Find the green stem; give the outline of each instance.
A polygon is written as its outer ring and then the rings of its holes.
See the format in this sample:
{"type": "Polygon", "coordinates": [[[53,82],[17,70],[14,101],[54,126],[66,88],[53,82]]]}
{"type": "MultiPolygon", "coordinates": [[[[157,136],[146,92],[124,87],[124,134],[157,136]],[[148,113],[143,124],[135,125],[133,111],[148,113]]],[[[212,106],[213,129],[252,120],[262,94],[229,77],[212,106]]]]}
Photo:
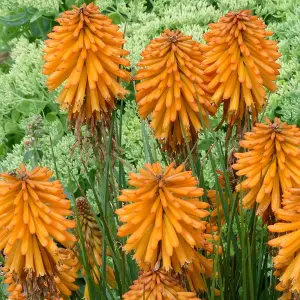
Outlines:
{"type": "MultiPolygon", "coordinates": [[[[103,189],[104,203],[103,216],[106,221],[107,219],[108,207],[109,195],[108,197],[109,177],[109,173],[111,158],[111,151],[113,132],[115,116],[115,111],[113,111],[111,119],[107,149],[107,155],[105,163],[104,180],[104,191],[103,189]]],[[[107,276],[106,275],[106,243],[106,239],[103,239],[102,252],[102,287],[103,293],[106,298],[106,284],[105,284],[107,276]]],[[[103,236],[105,237],[107,233],[106,227],[104,227],[103,230],[103,236]]]]}
{"type": "Polygon", "coordinates": [[[56,175],[56,178],[59,179],[59,174],[56,162],[56,159],[54,153],[52,140],[51,136],[49,136],[50,142],[50,144],[52,156],[53,161],[56,175]]]}

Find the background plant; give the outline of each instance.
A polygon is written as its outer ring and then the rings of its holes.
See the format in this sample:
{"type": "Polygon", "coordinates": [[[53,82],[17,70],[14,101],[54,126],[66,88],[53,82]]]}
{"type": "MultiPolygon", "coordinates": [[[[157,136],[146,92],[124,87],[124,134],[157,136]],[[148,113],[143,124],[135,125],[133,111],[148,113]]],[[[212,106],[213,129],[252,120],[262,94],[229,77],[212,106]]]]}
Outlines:
{"type": "MultiPolygon", "coordinates": [[[[49,94],[45,85],[45,77],[41,75],[42,61],[42,42],[55,23],[54,19],[60,11],[70,8],[73,3],[80,4],[81,1],[54,1],[22,0],[14,1],[6,0],[0,11],[0,139],[0,169],[5,170],[13,170],[22,162],[32,167],[39,163],[50,167],[62,181],[69,197],[76,198],[84,192],[98,213],[103,206],[105,183],[115,180],[118,188],[126,188],[126,180],[129,171],[136,170],[146,162],[161,160],[167,163],[167,159],[151,136],[151,131],[145,122],[141,122],[137,115],[132,86],[131,93],[125,101],[119,103],[114,126],[118,132],[120,144],[123,150],[116,161],[115,168],[111,167],[109,174],[104,179],[99,176],[106,166],[86,149],[73,148],[75,141],[74,133],[67,130],[66,113],[59,110],[58,106],[55,102],[56,92],[49,94]]],[[[195,40],[202,41],[202,34],[207,31],[207,24],[215,21],[228,10],[250,8],[265,21],[269,28],[275,32],[274,39],[279,40],[281,70],[277,82],[279,90],[268,97],[268,104],[264,114],[272,119],[276,116],[290,123],[300,125],[300,114],[298,100],[300,95],[299,80],[300,10],[295,1],[261,1],[257,0],[243,1],[198,1],[196,9],[194,1],[175,1],[159,0],[147,1],[123,0],[121,1],[96,1],[103,12],[113,19],[125,31],[126,47],[131,53],[129,57],[135,74],[135,64],[140,58],[139,54],[149,41],[166,28],[183,30],[185,34],[191,34],[195,40]]],[[[236,210],[229,211],[225,209],[226,224],[222,229],[222,239],[225,250],[224,256],[216,259],[215,270],[219,270],[220,277],[212,280],[208,284],[230,292],[221,293],[221,299],[233,299],[233,297],[244,299],[276,299],[277,295],[274,291],[275,280],[272,276],[272,268],[267,246],[267,232],[265,227],[261,226],[261,219],[255,217],[252,211],[247,211],[237,215],[236,210]],[[222,278],[222,274],[228,274],[227,278],[222,278]]],[[[216,133],[209,129],[201,134],[198,144],[199,155],[193,169],[203,188],[214,188],[222,192],[216,177],[216,169],[226,170],[224,147],[224,134],[227,128],[224,124],[220,131],[216,133]]],[[[137,269],[130,257],[124,255],[119,246],[122,241],[112,236],[118,272],[125,285],[107,294],[107,298],[116,299],[127,290],[132,281],[137,275],[137,269]]],[[[113,213],[118,190],[112,190],[110,195],[107,222],[114,233],[118,223],[113,213]]],[[[236,203],[227,178],[225,192],[232,202],[236,203]]],[[[212,288],[205,297],[213,300],[215,296],[212,288]]],[[[220,119],[211,119],[213,129],[220,119]]],[[[5,287],[1,284],[0,295],[5,293],[5,287]]]]}

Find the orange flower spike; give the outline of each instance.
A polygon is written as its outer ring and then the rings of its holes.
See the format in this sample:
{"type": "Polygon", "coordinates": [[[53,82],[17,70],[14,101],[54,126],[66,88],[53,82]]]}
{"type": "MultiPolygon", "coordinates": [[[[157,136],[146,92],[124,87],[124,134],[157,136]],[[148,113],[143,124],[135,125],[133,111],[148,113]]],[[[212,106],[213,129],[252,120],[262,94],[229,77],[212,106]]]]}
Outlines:
{"type": "Polygon", "coordinates": [[[156,271],[146,271],[140,274],[137,280],[135,280],[129,291],[122,296],[123,300],[141,300],[145,299],[162,300],[171,300],[175,299],[186,300],[200,300],[194,292],[188,292],[180,285],[179,281],[174,274],[161,270],[156,271]]]}
{"type": "MultiPolygon", "coordinates": [[[[203,276],[210,277],[212,276],[213,270],[213,260],[205,257],[200,253],[196,251],[194,251],[195,255],[195,258],[192,263],[188,265],[188,271],[187,269],[186,275],[190,290],[194,292],[198,292],[203,293],[206,289],[205,283],[203,279],[203,276]]],[[[220,291],[216,289],[215,290],[216,297],[220,295],[220,291]]]]}
{"type": "Polygon", "coordinates": [[[278,51],[277,42],[265,39],[273,34],[265,29],[266,25],[256,16],[251,16],[251,10],[242,10],[237,12],[229,12],[216,23],[209,25],[210,29],[204,36],[207,44],[203,49],[205,58],[203,61],[204,73],[213,77],[213,79],[208,81],[208,88],[216,90],[211,99],[211,103],[218,107],[224,101],[224,119],[227,115],[227,121],[229,126],[233,126],[238,120],[245,118],[245,114],[249,111],[251,113],[253,121],[256,121],[258,113],[262,110],[266,102],[265,99],[266,93],[265,88],[273,92],[278,88],[274,82],[278,75],[280,66],[276,61],[281,55],[278,51]]]}
{"type": "MultiPolygon", "coordinates": [[[[300,129],[295,125],[288,125],[275,118],[273,123],[266,119],[267,124],[257,123],[251,132],[245,133],[244,138],[239,144],[248,150],[248,152],[238,153],[234,153],[238,161],[232,166],[238,176],[246,176],[247,178],[237,185],[236,190],[245,193],[242,200],[244,209],[251,208],[257,201],[258,205],[257,214],[262,215],[270,205],[273,212],[281,207],[281,195],[288,192],[291,188],[300,187],[300,181],[299,171],[300,163],[300,148],[297,146],[300,145],[300,129]]],[[[288,203],[284,200],[283,204],[288,203]]]]}
{"type": "Polygon", "coordinates": [[[77,119],[79,123],[90,119],[99,120],[107,116],[110,110],[115,108],[115,98],[123,98],[128,92],[118,83],[118,77],[128,82],[130,79],[130,73],[121,68],[121,66],[128,67],[130,64],[128,60],[121,57],[129,54],[129,52],[122,49],[124,43],[123,34],[117,25],[112,24],[112,20],[106,16],[99,13],[98,7],[91,3],[87,5],[83,4],[80,8],[73,6],[73,10],[64,12],[57,20],[60,25],[54,27],[52,33],[48,34],[49,39],[45,41],[44,56],[45,63],[43,69],[43,74],[50,75],[46,83],[50,91],[54,90],[64,82],[66,83],[58,99],[63,109],[68,108],[69,112],[69,119],[73,120],[77,119]]]}
{"type": "Polygon", "coordinates": [[[75,281],[78,277],[78,272],[81,266],[79,261],[74,252],[70,249],[58,248],[58,260],[57,267],[58,273],[55,279],[56,284],[60,292],[62,297],[71,296],[72,292],[78,290],[79,288],[75,283],[75,281]]]}
{"type": "Polygon", "coordinates": [[[211,250],[210,243],[205,239],[206,222],[202,220],[210,214],[207,210],[209,204],[198,200],[203,194],[202,188],[197,188],[197,181],[190,171],[183,171],[183,164],[174,169],[174,162],[163,170],[159,162],[152,164],[145,164],[145,168],[140,170],[139,174],[130,173],[129,184],[137,188],[128,190],[123,190],[118,200],[131,203],[117,210],[116,213],[119,217],[120,221],[126,223],[119,228],[118,233],[119,236],[130,236],[123,248],[127,251],[135,250],[134,256],[143,269],[148,265],[154,267],[156,263],[161,261],[162,267],[167,270],[174,268],[176,272],[180,272],[181,266],[192,261],[194,257],[193,248],[198,248],[211,250]]]}
{"type": "MultiPolygon", "coordinates": [[[[8,267],[2,268],[5,273],[5,283],[10,284],[6,291],[10,293],[8,299],[24,300],[27,299],[39,299],[39,292],[42,290],[44,298],[43,299],[47,300],[57,299],[67,299],[66,296],[70,296],[72,293],[80,288],[74,283],[78,276],[77,273],[80,267],[79,261],[71,249],[58,248],[57,255],[51,255],[42,249],[41,248],[44,262],[47,255],[49,263],[54,264],[50,269],[48,267],[47,273],[49,280],[43,284],[39,284],[35,285],[34,290],[31,290],[30,281],[35,277],[32,273],[27,274],[27,278],[25,278],[25,285],[20,283],[16,284],[17,279],[13,272],[8,272],[8,267]],[[61,294],[62,298],[58,298],[59,293],[61,294]],[[56,259],[59,261],[55,264],[56,259]],[[34,296],[37,298],[30,298],[34,296]],[[49,284],[50,288],[47,288],[49,284]]],[[[43,281],[47,277],[42,277],[38,280],[43,281]]]]}
{"type": "Polygon", "coordinates": [[[37,238],[33,234],[32,240],[32,244],[26,255],[20,257],[18,247],[14,247],[11,253],[6,258],[5,272],[10,279],[11,283],[8,289],[10,299],[21,299],[24,295],[24,299],[46,299],[50,294],[54,297],[58,297],[59,291],[55,283],[54,275],[57,271],[55,254],[51,254],[49,249],[42,246],[37,238]],[[30,255],[32,251],[34,255],[30,255]],[[21,258],[21,262],[17,260],[21,258]],[[28,263],[29,259],[31,263],[28,263]],[[25,264],[25,267],[21,268],[25,264]],[[29,268],[28,266],[34,266],[29,268]]]}
{"type": "Polygon", "coordinates": [[[137,93],[136,100],[138,104],[140,117],[145,118],[151,115],[152,119],[151,126],[155,132],[155,137],[159,139],[163,139],[168,149],[175,151],[179,147],[185,143],[185,134],[188,141],[193,142],[197,141],[197,133],[202,127],[200,113],[201,113],[205,122],[207,121],[206,110],[213,115],[216,109],[210,105],[209,100],[211,94],[204,81],[211,78],[204,74],[200,66],[204,58],[200,50],[201,45],[197,42],[192,40],[192,36],[186,36],[179,31],[171,31],[167,28],[159,38],[155,38],[151,42],[141,54],[143,57],[137,65],[140,67],[134,80],[142,80],[136,86],[137,93]],[[183,127],[185,133],[181,132],[183,127]]]}
{"type": "Polygon", "coordinates": [[[284,191],[282,202],[283,208],[286,210],[291,210],[300,213],[300,187],[296,188],[291,188],[287,190],[284,191]]]}
{"type": "Polygon", "coordinates": [[[299,267],[300,261],[300,214],[296,212],[293,212],[282,209],[278,209],[275,213],[277,217],[284,221],[268,226],[269,232],[282,233],[279,237],[273,239],[268,242],[269,246],[276,247],[280,247],[278,254],[273,260],[275,270],[275,275],[279,277],[280,282],[275,288],[280,291],[293,292],[300,292],[300,271],[299,267]]]}
{"type": "MultiPolygon", "coordinates": [[[[23,294],[22,286],[19,282],[19,284],[16,284],[12,275],[10,272],[6,272],[4,275],[5,281],[4,279],[4,283],[8,285],[7,289],[5,290],[9,293],[8,298],[10,300],[26,300],[26,298],[23,294]]],[[[6,267],[1,270],[3,271],[7,271],[6,267]]]]}
{"type": "Polygon", "coordinates": [[[53,173],[47,167],[43,168],[37,167],[31,171],[27,170],[23,164],[14,172],[8,172],[0,174],[0,250],[4,249],[4,253],[7,257],[6,267],[17,274],[23,274],[23,269],[27,272],[36,272],[36,276],[42,276],[49,273],[45,264],[43,254],[44,248],[51,256],[57,249],[56,245],[51,238],[53,238],[67,247],[74,245],[75,237],[66,230],[77,226],[74,221],[64,218],[71,214],[70,207],[70,202],[63,193],[63,188],[59,181],[51,181],[50,179],[53,173]]]}

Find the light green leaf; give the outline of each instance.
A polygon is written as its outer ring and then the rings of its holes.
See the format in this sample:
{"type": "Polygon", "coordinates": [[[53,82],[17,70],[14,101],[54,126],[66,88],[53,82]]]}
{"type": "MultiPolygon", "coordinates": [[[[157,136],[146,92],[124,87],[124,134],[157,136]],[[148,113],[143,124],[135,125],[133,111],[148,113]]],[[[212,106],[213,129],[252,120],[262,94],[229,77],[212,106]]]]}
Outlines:
{"type": "Polygon", "coordinates": [[[114,24],[120,24],[126,21],[124,17],[119,13],[118,12],[115,12],[108,14],[108,17],[111,18],[114,24]]]}
{"type": "Polygon", "coordinates": [[[47,103],[47,102],[42,101],[39,99],[33,99],[29,100],[23,100],[19,103],[17,104],[16,109],[21,113],[27,116],[33,114],[39,114],[45,107],[47,103]]]}
{"type": "Polygon", "coordinates": [[[57,120],[57,114],[55,112],[51,112],[47,114],[46,117],[45,117],[48,122],[55,122],[53,121],[57,120]]]}
{"type": "Polygon", "coordinates": [[[41,10],[37,10],[34,14],[30,20],[30,23],[32,23],[38,19],[44,14],[45,14],[47,10],[43,9],[41,10]]]}
{"type": "Polygon", "coordinates": [[[18,121],[20,117],[20,112],[14,109],[15,110],[12,110],[11,114],[11,118],[13,122],[18,122],[18,121]]]}
{"type": "Polygon", "coordinates": [[[14,122],[9,120],[10,121],[6,122],[4,128],[6,133],[8,134],[12,134],[17,132],[18,130],[18,124],[14,122]]]}

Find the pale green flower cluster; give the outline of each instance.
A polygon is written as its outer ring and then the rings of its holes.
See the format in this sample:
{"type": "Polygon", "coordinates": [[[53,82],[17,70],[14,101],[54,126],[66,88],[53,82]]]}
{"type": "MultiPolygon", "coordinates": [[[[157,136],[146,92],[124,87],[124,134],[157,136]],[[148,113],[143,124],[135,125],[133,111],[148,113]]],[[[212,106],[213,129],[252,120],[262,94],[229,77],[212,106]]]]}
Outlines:
{"type": "Polygon", "coordinates": [[[150,150],[152,154],[154,160],[161,160],[161,155],[159,150],[154,150],[155,141],[152,136],[153,136],[150,128],[146,122],[141,121],[137,114],[136,108],[135,104],[128,101],[125,107],[125,111],[123,115],[122,144],[122,149],[124,154],[123,158],[125,162],[124,166],[126,173],[130,171],[135,171],[143,167],[143,166],[146,161],[144,139],[148,139],[150,150]],[[143,127],[144,125],[145,134],[148,136],[143,136],[143,127]]]}
{"type": "Polygon", "coordinates": [[[79,175],[85,173],[82,164],[80,150],[79,148],[75,146],[75,136],[71,133],[66,134],[57,143],[53,145],[53,151],[54,157],[53,157],[50,145],[50,139],[46,137],[41,141],[43,156],[41,164],[49,166],[53,170],[55,170],[54,159],[57,167],[59,178],[65,186],[69,188],[69,190],[76,189],[76,184],[73,179],[73,176],[78,183],[79,179],[79,175]],[[70,186],[71,182],[74,183],[70,186]]]}
{"type": "Polygon", "coordinates": [[[161,9],[150,12],[145,12],[139,7],[136,14],[133,14],[131,19],[126,25],[126,34],[125,38],[128,42],[124,45],[130,52],[129,58],[134,68],[140,58],[140,54],[151,39],[159,36],[165,28],[182,30],[186,34],[192,35],[194,39],[199,41],[202,40],[202,35],[207,29],[207,24],[217,20],[218,16],[215,12],[215,8],[205,1],[197,2],[190,0],[180,0],[176,1],[172,1],[167,5],[167,1],[162,2],[159,6],[158,1],[154,1],[154,9],[158,5],[161,9]]]}
{"type": "Polygon", "coordinates": [[[1,2],[0,11],[13,11],[19,8],[35,8],[41,10],[45,10],[45,12],[50,12],[57,13],[59,9],[59,6],[62,2],[62,0],[2,0],[1,2]]]}
{"type": "Polygon", "coordinates": [[[43,62],[41,55],[41,45],[36,45],[35,43],[31,43],[25,38],[19,38],[21,39],[11,41],[12,50],[10,55],[14,62],[10,70],[8,78],[6,78],[10,83],[13,89],[14,87],[18,89],[17,94],[21,94],[25,96],[35,96],[39,95],[43,85],[45,77],[42,75],[41,71],[43,62]]]}
{"type": "Polygon", "coordinates": [[[215,1],[217,7],[220,11],[223,14],[231,10],[247,9],[251,9],[258,5],[259,0],[221,0],[219,1],[215,1]]]}
{"type": "Polygon", "coordinates": [[[281,21],[281,19],[285,20],[289,13],[290,12],[297,8],[297,1],[291,0],[267,0],[263,1],[257,0],[253,1],[249,1],[254,2],[253,6],[249,6],[254,8],[256,14],[263,17],[267,20],[270,18],[276,21],[276,20],[281,21]],[[255,7],[255,3],[256,1],[256,5],[255,7]]]}
{"type": "Polygon", "coordinates": [[[268,115],[272,117],[274,114],[274,109],[280,105],[281,110],[275,112],[282,115],[281,119],[290,123],[300,125],[300,107],[299,103],[300,95],[300,37],[299,33],[300,29],[300,8],[298,7],[291,11],[287,10],[286,13],[286,21],[279,23],[272,23],[269,27],[275,33],[275,37],[279,43],[279,50],[282,55],[279,60],[281,67],[280,74],[277,81],[279,87],[277,92],[270,95],[269,104],[267,110],[268,115]]]}
{"type": "Polygon", "coordinates": [[[44,84],[45,80],[45,76],[41,73],[43,64],[41,44],[30,43],[26,38],[22,37],[20,39],[14,40],[10,43],[11,47],[10,55],[13,61],[13,63],[8,73],[0,73],[0,115],[4,115],[9,113],[11,109],[16,108],[21,112],[26,114],[35,113],[35,109],[45,104],[45,101],[49,101],[49,97],[53,95],[49,95],[44,84]]]}
{"type": "MultiPolygon", "coordinates": [[[[0,171],[10,171],[15,169],[18,168],[23,161],[25,151],[26,151],[24,143],[20,143],[15,145],[12,152],[7,154],[5,158],[5,159],[0,162],[0,171]]],[[[24,165],[26,165],[26,166],[30,165],[30,163],[24,165]]]]}
{"type": "Polygon", "coordinates": [[[8,153],[5,159],[0,162],[0,168],[3,170],[12,170],[18,168],[25,158],[25,163],[29,168],[33,168],[37,164],[50,167],[50,169],[55,170],[55,162],[57,167],[59,178],[65,186],[71,189],[76,187],[74,186],[70,186],[70,179],[73,181],[72,175],[78,183],[79,179],[79,175],[84,173],[81,160],[81,156],[79,148],[75,146],[75,136],[71,133],[62,136],[59,130],[59,120],[50,123],[45,121],[43,131],[46,133],[40,138],[35,141],[32,141],[32,137],[25,136],[21,143],[15,145],[11,153],[8,153]],[[37,158],[32,154],[36,149],[41,157],[37,158]],[[52,139],[53,155],[51,148],[50,135],[52,139]],[[57,140],[56,137],[60,137],[57,140]]]}
{"type": "Polygon", "coordinates": [[[122,147],[124,154],[125,159],[129,164],[134,165],[138,165],[140,161],[144,159],[144,154],[142,134],[141,121],[138,116],[136,111],[136,107],[134,103],[127,102],[125,107],[125,111],[123,115],[122,143],[122,147]]]}

